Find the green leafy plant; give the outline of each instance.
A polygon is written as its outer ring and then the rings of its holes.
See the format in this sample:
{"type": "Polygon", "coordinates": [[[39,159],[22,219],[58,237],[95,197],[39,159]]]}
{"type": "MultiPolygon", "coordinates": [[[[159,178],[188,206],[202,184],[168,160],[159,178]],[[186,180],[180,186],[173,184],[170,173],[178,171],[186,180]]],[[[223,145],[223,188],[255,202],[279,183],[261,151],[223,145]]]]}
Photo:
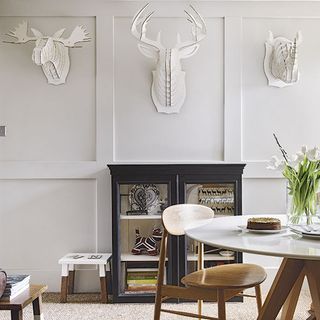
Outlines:
{"type": "Polygon", "coordinates": [[[280,144],[275,134],[274,137],[283,157],[282,161],[275,156],[273,156],[269,164],[268,169],[278,170],[282,171],[283,176],[288,180],[288,188],[289,194],[292,198],[291,217],[291,223],[296,224],[300,222],[302,216],[305,215],[307,224],[312,224],[312,219],[316,213],[317,205],[317,192],[319,188],[320,178],[320,150],[316,147],[309,149],[305,146],[301,147],[301,151],[290,157],[280,144]]]}

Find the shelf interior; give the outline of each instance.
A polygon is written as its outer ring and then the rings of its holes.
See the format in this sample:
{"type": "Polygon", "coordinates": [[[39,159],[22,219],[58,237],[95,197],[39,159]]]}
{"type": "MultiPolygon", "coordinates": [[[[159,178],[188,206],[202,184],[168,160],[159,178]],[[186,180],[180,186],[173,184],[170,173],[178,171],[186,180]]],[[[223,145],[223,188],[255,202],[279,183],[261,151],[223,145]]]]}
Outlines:
{"type": "Polygon", "coordinates": [[[161,215],[132,215],[120,214],[120,219],[125,220],[157,220],[161,219],[161,215]]]}

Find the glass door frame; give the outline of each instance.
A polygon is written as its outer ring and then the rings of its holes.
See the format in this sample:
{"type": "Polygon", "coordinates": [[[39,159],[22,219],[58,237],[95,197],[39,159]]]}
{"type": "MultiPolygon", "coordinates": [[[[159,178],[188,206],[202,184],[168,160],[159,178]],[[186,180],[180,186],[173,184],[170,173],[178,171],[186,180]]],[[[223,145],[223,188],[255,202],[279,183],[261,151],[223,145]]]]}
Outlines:
{"type": "MultiPolygon", "coordinates": [[[[128,177],[128,173],[124,176],[112,175],[112,249],[113,253],[112,262],[112,280],[113,302],[154,302],[154,294],[136,294],[129,295],[122,292],[120,286],[122,274],[121,261],[121,247],[120,243],[121,231],[121,226],[120,213],[121,209],[120,196],[120,186],[124,184],[168,184],[168,206],[176,204],[178,200],[177,183],[177,179],[176,175],[149,175],[143,175],[140,173],[135,176],[128,177]]],[[[176,237],[169,237],[168,242],[168,250],[167,283],[173,284],[177,284],[179,266],[178,255],[178,241],[176,237]]]]}
{"type": "MultiPolygon", "coordinates": [[[[179,192],[179,203],[186,203],[186,191],[187,184],[232,184],[234,187],[234,215],[242,215],[242,176],[234,174],[183,174],[179,176],[178,190],[179,192]]],[[[187,274],[188,267],[187,269],[187,241],[186,236],[180,236],[178,242],[179,240],[179,259],[180,263],[179,274],[178,276],[180,285],[183,286],[181,283],[181,278],[187,274]]],[[[234,261],[238,263],[242,263],[243,261],[242,253],[236,252],[234,261]]]]}

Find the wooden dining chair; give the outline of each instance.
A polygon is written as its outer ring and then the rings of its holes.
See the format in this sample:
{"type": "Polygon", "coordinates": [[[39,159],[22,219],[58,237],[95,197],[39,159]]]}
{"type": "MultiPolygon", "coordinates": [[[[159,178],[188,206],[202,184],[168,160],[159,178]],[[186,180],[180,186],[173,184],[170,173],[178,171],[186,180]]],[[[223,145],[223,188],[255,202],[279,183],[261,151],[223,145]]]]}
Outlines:
{"type": "Polygon", "coordinates": [[[171,206],[165,209],[162,215],[162,221],[164,228],[163,237],[161,243],[158,273],[157,288],[155,301],[154,320],[160,320],[160,312],[163,312],[200,319],[226,320],[225,302],[237,295],[248,296],[242,293],[244,289],[251,288],[255,288],[255,296],[257,303],[258,311],[260,311],[262,305],[260,284],[265,280],[266,276],[265,270],[260,266],[252,264],[234,264],[224,265],[203,269],[203,244],[200,244],[200,248],[198,256],[198,271],[189,274],[180,279],[184,286],[177,286],[164,284],[165,265],[167,250],[167,242],[168,234],[176,236],[185,235],[185,229],[191,228],[206,224],[214,217],[214,213],[212,209],[201,205],[185,204],[171,206]],[[162,308],[162,302],[170,298],[178,298],[190,300],[198,300],[198,314],[165,309],[162,308]],[[218,302],[218,317],[214,317],[202,315],[202,300],[209,301],[218,302]]]}

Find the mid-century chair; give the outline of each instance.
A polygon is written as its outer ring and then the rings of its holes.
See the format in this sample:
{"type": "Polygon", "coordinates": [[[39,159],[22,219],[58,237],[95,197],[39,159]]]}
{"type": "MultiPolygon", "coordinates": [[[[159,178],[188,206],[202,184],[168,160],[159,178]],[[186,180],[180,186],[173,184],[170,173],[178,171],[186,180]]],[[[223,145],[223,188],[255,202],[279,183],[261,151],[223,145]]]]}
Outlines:
{"type": "Polygon", "coordinates": [[[253,264],[234,264],[224,265],[203,269],[203,244],[200,244],[198,259],[198,270],[183,277],[181,281],[185,286],[176,286],[164,284],[165,263],[167,250],[167,242],[168,234],[177,236],[184,235],[187,228],[191,228],[199,226],[209,222],[213,218],[214,214],[212,209],[201,205],[185,204],[171,206],[165,209],[162,215],[162,220],[164,228],[163,236],[161,244],[159,263],[157,289],[155,303],[154,320],[159,320],[161,312],[171,313],[199,319],[226,320],[225,302],[237,295],[248,296],[242,294],[243,290],[249,288],[255,288],[256,298],[258,310],[259,312],[262,304],[260,284],[265,280],[266,276],[265,270],[261,267],[253,264]],[[170,298],[176,298],[194,300],[198,300],[198,314],[165,309],[162,308],[162,302],[170,298]],[[218,318],[209,316],[202,315],[202,300],[218,302],[218,318]]]}

